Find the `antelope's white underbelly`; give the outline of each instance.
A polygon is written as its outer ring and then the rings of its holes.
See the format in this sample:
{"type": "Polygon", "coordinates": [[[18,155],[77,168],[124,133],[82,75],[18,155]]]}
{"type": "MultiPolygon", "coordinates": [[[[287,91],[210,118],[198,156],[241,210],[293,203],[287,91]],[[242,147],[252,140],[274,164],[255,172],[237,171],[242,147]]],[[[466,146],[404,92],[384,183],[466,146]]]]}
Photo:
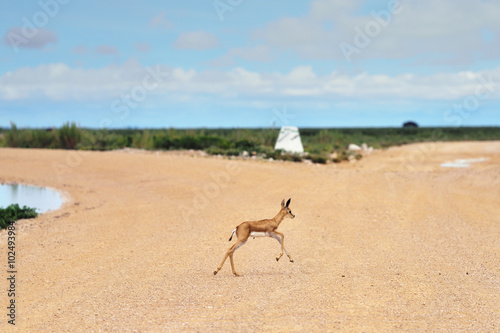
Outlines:
{"type": "Polygon", "coordinates": [[[250,235],[252,237],[266,237],[270,236],[270,232],[251,232],[250,235]]]}

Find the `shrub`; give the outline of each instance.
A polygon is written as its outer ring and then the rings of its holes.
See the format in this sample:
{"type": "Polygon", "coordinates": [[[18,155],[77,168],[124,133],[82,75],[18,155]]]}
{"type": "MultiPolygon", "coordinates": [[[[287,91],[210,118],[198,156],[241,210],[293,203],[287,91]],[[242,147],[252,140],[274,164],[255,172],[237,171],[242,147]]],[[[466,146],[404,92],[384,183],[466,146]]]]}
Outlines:
{"type": "Polygon", "coordinates": [[[153,148],[156,149],[193,149],[198,150],[207,149],[213,147],[217,147],[225,149],[229,148],[229,143],[224,139],[220,137],[215,136],[197,135],[181,135],[175,137],[169,134],[158,135],[153,135],[153,148]]]}
{"type": "Polygon", "coordinates": [[[341,152],[337,152],[337,157],[332,159],[333,162],[336,163],[340,163],[344,161],[348,161],[349,156],[346,151],[339,151],[341,152]]]}
{"type": "Polygon", "coordinates": [[[311,155],[311,161],[314,163],[322,164],[326,164],[327,162],[327,158],[321,155],[311,155]]]}
{"type": "Polygon", "coordinates": [[[195,150],[202,149],[203,146],[202,146],[200,138],[195,136],[187,135],[188,136],[183,136],[179,138],[174,139],[173,142],[173,148],[180,149],[193,149],[195,150]]]}
{"type": "Polygon", "coordinates": [[[225,155],[230,156],[238,156],[240,155],[240,151],[236,149],[230,149],[226,151],[225,150],[225,155]]]}
{"type": "Polygon", "coordinates": [[[75,123],[70,123],[68,122],[61,127],[58,131],[59,139],[61,147],[67,149],[75,149],[80,142],[82,137],[81,130],[77,127],[75,123]]]}
{"type": "Polygon", "coordinates": [[[199,145],[202,147],[199,149],[207,149],[211,147],[218,147],[223,149],[227,149],[230,147],[230,143],[228,141],[221,137],[217,136],[210,136],[204,135],[199,137],[199,145]]]}
{"type": "Polygon", "coordinates": [[[219,147],[215,146],[210,146],[206,151],[208,154],[213,155],[225,155],[226,151],[223,149],[219,147]]]}
{"type": "Polygon", "coordinates": [[[288,154],[281,154],[278,158],[283,160],[286,161],[298,162],[302,162],[302,160],[303,160],[301,156],[295,154],[291,154],[287,153],[288,154]]]}
{"type": "Polygon", "coordinates": [[[235,142],[234,147],[241,150],[254,150],[257,146],[257,144],[246,139],[242,140],[239,140],[235,142]]]}
{"type": "Polygon", "coordinates": [[[150,130],[146,130],[144,131],[140,131],[133,136],[133,139],[132,146],[136,148],[147,149],[153,149],[154,147],[154,134],[153,136],[150,130]]]}
{"type": "Polygon", "coordinates": [[[281,159],[282,154],[283,156],[284,151],[280,149],[276,150],[272,149],[270,149],[266,151],[265,154],[267,158],[272,158],[276,160],[281,159]]]}
{"type": "Polygon", "coordinates": [[[34,208],[30,208],[26,206],[20,208],[18,204],[13,204],[4,209],[0,207],[0,229],[7,228],[10,222],[14,222],[21,219],[35,218],[38,214],[36,212],[34,208]]]}
{"type": "Polygon", "coordinates": [[[153,149],[165,149],[167,150],[171,148],[173,144],[173,143],[172,139],[168,136],[167,135],[163,136],[159,136],[154,135],[153,138],[153,149]]]}
{"type": "Polygon", "coordinates": [[[19,132],[15,123],[11,122],[11,128],[9,132],[7,132],[6,137],[6,141],[8,146],[11,147],[19,147],[19,132]]]}
{"type": "Polygon", "coordinates": [[[29,132],[31,132],[31,144],[28,146],[31,148],[56,148],[57,146],[57,140],[53,132],[45,130],[34,130],[29,132]]]}

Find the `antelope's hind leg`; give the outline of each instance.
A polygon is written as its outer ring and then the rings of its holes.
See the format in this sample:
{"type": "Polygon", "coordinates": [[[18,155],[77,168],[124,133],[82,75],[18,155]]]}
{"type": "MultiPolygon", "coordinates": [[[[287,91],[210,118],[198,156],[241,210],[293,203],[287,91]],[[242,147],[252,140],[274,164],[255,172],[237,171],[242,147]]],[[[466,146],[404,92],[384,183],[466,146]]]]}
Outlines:
{"type": "Polygon", "coordinates": [[[231,252],[229,256],[230,260],[230,261],[232,272],[234,275],[235,276],[240,276],[235,270],[233,258],[234,251],[232,252],[231,252]]]}
{"type": "Polygon", "coordinates": [[[232,271],[235,276],[239,276],[236,272],[234,266],[233,255],[234,251],[244,244],[245,244],[245,241],[242,241],[238,240],[234,245],[230,247],[224,256],[224,257],[221,263],[218,268],[214,271],[214,275],[216,275],[220,270],[224,264],[228,256],[230,257],[230,261],[232,269],[232,271]]]}
{"type": "Polygon", "coordinates": [[[235,245],[231,246],[229,250],[225,253],[224,257],[221,263],[218,267],[214,272],[214,275],[216,275],[221,269],[230,253],[232,252],[234,246],[235,245]]]}
{"type": "Polygon", "coordinates": [[[238,241],[234,246],[234,248],[230,254],[229,254],[232,271],[232,273],[236,276],[241,276],[236,272],[233,259],[234,252],[240,247],[242,246],[247,242],[245,241],[247,240],[243,241],[238,240],[238,241]]]}

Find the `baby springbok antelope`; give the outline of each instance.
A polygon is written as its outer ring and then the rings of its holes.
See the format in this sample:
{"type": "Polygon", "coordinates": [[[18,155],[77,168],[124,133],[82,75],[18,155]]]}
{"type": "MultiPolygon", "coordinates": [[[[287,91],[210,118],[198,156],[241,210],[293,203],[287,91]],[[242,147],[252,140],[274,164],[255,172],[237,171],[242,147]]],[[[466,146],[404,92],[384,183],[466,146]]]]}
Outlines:
{"type": "Polygon", "coordinates": [[[228,249],[220,265],[214,272],[214,276],[219,272],[227,258],[229,255],[232,271],[235,276],[240,276],[235,270],[233,259],[234,252],[240,247],[245,244],[249,237],[271,237],[277,240],[281,245],[281,254],[276,258],[277,262],[283,255],[284,250],[292,263],[293,263],[293,259],[284,247],[284,235],[276,230],[285,217],[291,218],[295,218],[289,207],[291,200],[290,198],[286,203],[284,199],[281,204],[281,209],[275,217],[271,219],[267,219],[256,221],[243,222],[234,229],[229,240],[230,242],[235,232],[236,233],[237,239],[236,243],[228,249]]]}

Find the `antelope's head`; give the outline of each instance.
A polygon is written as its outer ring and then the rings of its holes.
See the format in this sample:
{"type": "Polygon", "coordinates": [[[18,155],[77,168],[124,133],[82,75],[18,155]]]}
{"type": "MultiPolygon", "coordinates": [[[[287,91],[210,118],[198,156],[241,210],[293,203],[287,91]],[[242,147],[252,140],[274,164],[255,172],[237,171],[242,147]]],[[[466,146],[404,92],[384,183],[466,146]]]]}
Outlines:
{"type": "Polygon", "coordinates": [[[286,211],[285,212],[285,218],[287,217],[292,219],[295,218],[295,215],[294,215],[289,207],[291,200],[291,198],[289,198],[285,205],[285,202],[284,198],[281,204],[282,210],[286,211]]]}

